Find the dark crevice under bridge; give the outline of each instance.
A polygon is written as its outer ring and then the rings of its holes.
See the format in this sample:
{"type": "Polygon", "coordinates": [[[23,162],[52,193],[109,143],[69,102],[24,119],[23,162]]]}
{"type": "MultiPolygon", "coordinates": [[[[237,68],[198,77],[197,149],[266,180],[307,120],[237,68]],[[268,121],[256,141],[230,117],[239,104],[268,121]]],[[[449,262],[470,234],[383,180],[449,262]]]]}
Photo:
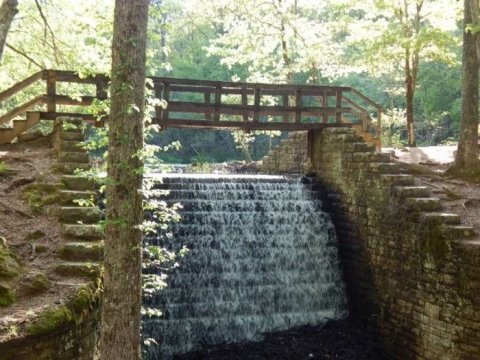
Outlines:
{"type": "MultiPolygon", "coordinates": [[[[167,107],[156,105],[152,119],[154,124],[160,125],[163,130],[169,127],[222,129],[241,129],[247,131],[265,130],[286,131],[314,130],[326,127],[354,127],[359,135],[369,142],[375,143],[378,149],[381,145],[380,140],[382,107],[353,88],[337,86],[294,85],[229,82],[180,79],[161,77],[149,77],[147,83],[156,98],[165,100],[167,107]]],[[[94,123],[101,127],[108,116],[99,117],[87,109],[96,99],[104,101],[107,97],[109,78],[104,75],[95,75],[83,77],[72,71],[43,70],[10,87],[0,93],[1,109],[10,109],[0,116],[0,144],[10,142],[42,120],[52,120],[64,116],[77,117],[94,123]],[[31,97],[27,100],[23,100],[26,95],[31,97]]]]}

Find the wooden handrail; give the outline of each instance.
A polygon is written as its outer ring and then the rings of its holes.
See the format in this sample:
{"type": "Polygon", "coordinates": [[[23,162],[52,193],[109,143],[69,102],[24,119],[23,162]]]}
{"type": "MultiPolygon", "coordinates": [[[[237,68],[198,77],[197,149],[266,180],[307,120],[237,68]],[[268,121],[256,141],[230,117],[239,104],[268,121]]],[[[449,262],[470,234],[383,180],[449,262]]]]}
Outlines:
{"type": "Polygon", "coordinates": [[[40,71],[23,80],[19,82],[7,89],[1,92],[0,93],[0,102],[1,102],[19,92],[37,81],[42,79],[44,75],[45,71],[40,71]]]}
{"type": "MultiPolygon", "coordinates": [[[[159,77],[151,77],[156,97],[166,100],[168,104],[167,110],[157,106],[155,110],[156,117],[155,122],[163,126],[194,127],[214,127],[218,128],[233,127],[244,129],[276,129],[281,130],[312,129],[327,126],[346,126],[342,122],[343,115],[352,114],[360,118],[365,127],[373,128],[379,135],[382,107],[352,87],[253,83],[243,83],[219,81],[182,79],[159,77]],[[355,96],[360,98],[362,102],[374,107],[377,112],[377,124],[373,123],[368,114],[368,110],[351,98],[355,96]],[[204,102],[180,101],[178,94],[187,93],[198,95],[204,102]],[[271,105],[261,102],[268,96],[280,98],[281,105],[271,105]],[[232,104],[223,102],[225,95],[239,95],[239,103],[232,104]],[[320,106],[314,104],[308,97],[319,99],[320,106]],[[266,116],[271,117],[276,116],[273,122],[266,123],[266,116]],[[196,119],[183,116],[186,114],[196,115],[196,119]],[[232,115],[240,117],[241,121],[233,120],[232,115]],[[204,119],[198,119],[198,114],[203,114],[204,119]],[[349,106],[343,106],[343,101],[349,106]]],[[[15,117],[29,110],[36,105],[47,105],[46,112],[41,113],[41,119],[53,119],[61,115],[69,114],[91,120],[91,115],[65,112],[58,112],[58,106],[90,106],[95,99],[105,99],[107,95],[108,76],[99,74],[83,77],[73,71],[61,70],[43,70],[34,74],[0,93],[0,103],[39,81],[46,82],[46,93],[24,103],[0,117],[0,124],[6,123],[15,117]],[[57,82],[63,82],[96,85],[95,96],[72,97],[58,93],[57,82]]]]}
{"type": "Polygon", "coordinates": [[[204,88],[207,87],[217,88],[216,87],[240,89],[244,88],[251,89],[259,88],[263,89],[282,90],[287,90],[294,91],[299,90],[334,91],[351,91],[352,87],[334,86],[302,85],[280,84],[256,83],[224,82],[226,81],[198,80],[178,78],[154,77],[148,77],[155,82],[163,83],[167,83],[170,85],[194,85],[204,87],[199,91],[205,91],[204,88]]]}
{"type": "Polygon", "coordinates": [[[41,95],[32,99],[18,107],[8,112],[2,116],[0,118],[0,124],[3,124],[8,122],[15,117],[29,110],[33,106],[45,103],[46,97],[47,96],[41,95]]]}

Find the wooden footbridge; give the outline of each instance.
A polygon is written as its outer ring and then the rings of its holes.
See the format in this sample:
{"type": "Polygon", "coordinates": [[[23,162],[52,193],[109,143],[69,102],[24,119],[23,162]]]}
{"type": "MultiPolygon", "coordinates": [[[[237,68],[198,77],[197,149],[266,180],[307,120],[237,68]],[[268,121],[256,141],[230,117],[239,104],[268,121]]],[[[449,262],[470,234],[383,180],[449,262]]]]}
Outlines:
{"type": "MultiPolygon", "coordinates": [[[[380,131],[382,107],[352,87],[245,83],[179,79],[160,77],[150,77],[148,83],[156,98],[164,100],[166,106],[156,105],[152,123],[160,125],[162,129],[169,127],[223,129],[298,131],[318,129],[324,127],[354,127],[365,140],[374,143],[380,148],[380,131]]],[[[0,117],[0,144],[10,142],[42,120],[52,120],[64,116],[78,117],[102,127],[108,116],[99,116],[92,113],[91,106],[96,100],[106,100],[109,80],[106,75],[97,75],[82,77],[71,71],[45,70],[33,75],[0,93],[1,109],[7,109],[0,117]]]]}

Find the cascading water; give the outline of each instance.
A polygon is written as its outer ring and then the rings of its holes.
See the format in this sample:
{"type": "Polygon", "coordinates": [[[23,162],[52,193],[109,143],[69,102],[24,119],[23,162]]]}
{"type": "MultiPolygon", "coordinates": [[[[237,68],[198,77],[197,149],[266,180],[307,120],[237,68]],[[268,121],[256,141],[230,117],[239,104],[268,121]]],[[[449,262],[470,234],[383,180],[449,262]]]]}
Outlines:
{"type": "Polygon", "coordinates": [[[146,238],[146,243],[177,251],[185,246],[190,250],[174,268],[163,272],[167,286],[144,300],[144,305],[161,310],[162,316],[143,318],[143,338],[154,338],[157,344],[145,347],[144,359],[169,359],[174,354],[187,352],[203,345],[256,340],[261,340],[262,334],[308,324],[314,325],[345,317],[347,313],[345,290],[340,274],[334,229],[328,214],[323,211],[314,187],[298,178],[274,176],[253,176],[171,175],[164,178],[160,187],[171,189],[166,201],[182,202],[181,221],[170,225],[171,238],[163,232],[146,238]]]}

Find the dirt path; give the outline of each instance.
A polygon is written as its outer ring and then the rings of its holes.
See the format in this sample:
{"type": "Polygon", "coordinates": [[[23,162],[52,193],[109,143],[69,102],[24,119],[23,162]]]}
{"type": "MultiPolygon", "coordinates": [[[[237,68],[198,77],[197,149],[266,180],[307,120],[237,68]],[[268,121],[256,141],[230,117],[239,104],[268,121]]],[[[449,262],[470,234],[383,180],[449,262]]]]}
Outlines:
{"type": "Polygon", "coordinates": [[[57,218],[53,215],[47,215],[45,209],[33,210],[24,194],[26,187],[39,183],[58,183],[58,177],[51,173],[55,160],[48,136],[31,142],[5,145],[0,146],[0,161],[7,165],[8,173],[0,176],[0,236],[6,240],[6,246],[16,257],[20,266],[20,274],[8,281],[8,285],[16,292],[16,298],[14,303],[7,307],[0,307],[0,342],[15,337],[21,334],[25,326],[38,314],[44,309],[55,304],[59,304],[75,290],[76,286],[62,284],[62,279],[54,272],[54,267],[58,259],[56,253],[63,241],[61,226],[57,218]],[[31,285],[37,275],[42,274],[48,281],[43,288],[33,289],[31,285]]]}

